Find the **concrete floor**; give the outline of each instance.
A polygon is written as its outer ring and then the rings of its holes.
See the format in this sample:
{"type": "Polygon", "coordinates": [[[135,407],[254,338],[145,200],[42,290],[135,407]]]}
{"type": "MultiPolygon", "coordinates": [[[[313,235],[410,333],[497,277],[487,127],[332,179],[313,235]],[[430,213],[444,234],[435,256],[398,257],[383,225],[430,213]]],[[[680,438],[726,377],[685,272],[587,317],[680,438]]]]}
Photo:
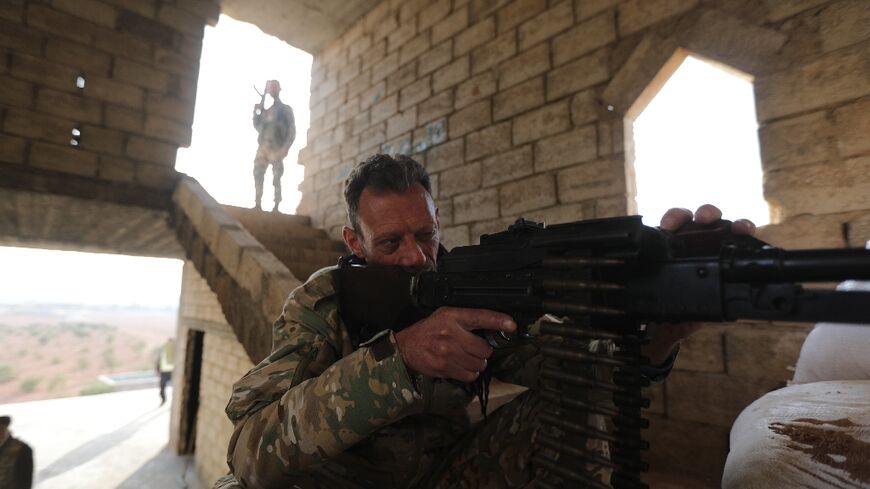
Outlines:
{"type": "Polygon", "coordinates": [[[28,443],[34,451],[34,489],[71,489],[75,488],[108,489],[203,489],[195,474],[192,458],[175,455],[167,446],[169,435],[169,401],[161,407],[157,388],[98,395],[0,405],[0,414],[12,415],[13,421],[10,428],[14,436],[28,443]]]}

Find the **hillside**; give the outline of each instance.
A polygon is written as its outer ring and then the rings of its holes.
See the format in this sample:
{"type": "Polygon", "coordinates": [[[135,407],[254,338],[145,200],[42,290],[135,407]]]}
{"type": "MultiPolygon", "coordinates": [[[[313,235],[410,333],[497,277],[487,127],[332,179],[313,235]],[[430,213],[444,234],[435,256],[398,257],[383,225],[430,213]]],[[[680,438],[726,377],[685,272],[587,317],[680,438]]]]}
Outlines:
{"type": "Polygon", "coordinates": [[[173,309],[153,309],[110,307],[105,308],[47,304],[34,305],[0,306],[0,404],[106,392],[106,387],[98,382],[97,377],[104,374],[154,369],[157,348],[170,336],[174,336],[177,312],[173,309]]]}

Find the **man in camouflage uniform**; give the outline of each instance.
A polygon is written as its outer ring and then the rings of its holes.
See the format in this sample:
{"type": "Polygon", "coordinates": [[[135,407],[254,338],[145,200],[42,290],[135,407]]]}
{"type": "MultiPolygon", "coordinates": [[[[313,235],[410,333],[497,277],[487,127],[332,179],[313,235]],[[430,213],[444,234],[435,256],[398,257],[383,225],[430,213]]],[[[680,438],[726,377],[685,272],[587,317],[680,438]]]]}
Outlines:
{"type": "Polygon", "coordinates": [[[278,211],[278,206],[282,199],[281,188],[281,178],[284,171],[283,160],[287,155],[295,139],[296,132],[294,115],[291,107],[281,102],[279,96],[281,88],[278,80],[269,80],[266,84],[264,95],[269,94],[275,102],[268,109],[264,109],[264,100],[254,106],[253,124],[258,133],[258,148],[254,162],[255,196],[255,208],[260,210],[263,191],[263,186],[266,169],[271,163],[272,167],[274,193],[274,204],[273,211],[278,211]]]}
{"type": "MultiPolygon", "coordinates": [[[[236,427],[227,452],[231,473],[216,482],[217,489],[310,488],[519,488],[528,486],[534,478],[530,463],[541,403],[536,391],[540,358],[536,343],[496,351],[471,330],[514,331],[516,325],[508,315],[482,309],[440,308],[431,315],[399,332],[386,330],[356,347],[338,313],[335,267],[319,271],[289,296],[273,329],[273,352],[236,383],[226,412],[236,427]],[[463,384],[475,381],[485,370],[497,379],[531,388],[474,425],[466,409],[474,396],[463,384]]],[[[397,265],[416,270],[435,268],[440,244],[439,215],[432,198],[429,178],[422,166],[409,158],[376,155],[355,168],[346,181],[345,196],[350,226],[344,228],[344,238],[351,251],[370,265],[397,265]]],[[[665,376],[674,360],[678,340],[696,328],[693,324],[667,329],[645,353],[655,365],[664,365],[649,376],[665,376]]],[[[677,209],[663,217],[663,228],[676,229],[693,217],[677,209]]],[[[718,218],[699,211],[699,222],[710,222],[718,218]]],[[[602,428],[603,420],[590,415],[589,425],[602,428]]],[[[607,447],[587,444],[587,448],[606,454],[607,447]]]]}
{"type": "Polygon", "coordinates": [[[25,443],[11,436],[8,428],[12,419],[8,416],[0,416],[0,488],[7,489],[28,489],[32,488],[33,466],[32,449],[25,443]]]}

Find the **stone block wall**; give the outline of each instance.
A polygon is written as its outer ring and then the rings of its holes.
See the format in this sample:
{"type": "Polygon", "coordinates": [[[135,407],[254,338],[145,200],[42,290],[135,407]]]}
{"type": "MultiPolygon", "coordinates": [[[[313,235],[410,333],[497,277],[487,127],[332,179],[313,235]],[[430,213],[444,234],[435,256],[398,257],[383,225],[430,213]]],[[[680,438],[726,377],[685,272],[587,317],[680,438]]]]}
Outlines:
{"type": "MultiPolygon", "coordinates": [[[[447,247],[478,242],[480,234],[501,230],[519,216],[557,222],[626,214],[633,206],[631,118],[636,116],[638,102],[652,97],[648,87],[681,49],[738,69],[754,78],[765,190],[776,223],[759,231],[762,238],[786,248],[859,246],[870,238],[870,104],[870,10],[862,0],[770,0],[747,2],[715,0],[384,0],[313,60],[309,145],[299,154],[306,171],[300,212],[311,216],[313,223],[337,237],[344,220],[341,196],[342,181],[354,164],[377,152],[411,154],[430,171],[447,247]]],[[[651,432],[653,469],[684,470],[717,485],[728,446],[728,428],[741,409],[761,394],[786,383],[809,326],[773,324],[710,325],[686,343],[672,378],[654,389],[651,432]]]]}
{"type": "Polygon", "coordinates": [[[160,189],[171,189],[176,179],[174,169],[176,148],[189,145],[204,24],[217,21],[218,7],[212,0],[4,0],[0,6],[0,121],[0,165],[10,165],[16,172],[34,169],[160,189]]]}
{"type": "MultiPolygon", "coordinates": [[[[206,280],[201,277],[192,263],[188,261],[184,266],[177,338],[184,340],[189,329],[204,331],[201,376],[195,445],[195,461],[197,473],[204,485],[209,487],[219,477],[227,472],[226,451],[233,427],[224,411],[234,382],[243,376],[254,365],[224,317],[216,294],[210,289],[206,280]]],[[[173,411],[171,432],[174,438],[178,433],[178,406],[173,405],[173,411]]],[[[172,380],[179,393],[186,374],[176,372],[177,377],[172,380]]],[[[179,351],[183,354],[185,345],[182,340],[179,344],[179,351]]],[[[180,401],[180,396],[175,395],[172,402],[180,401]]],[[[183,365],[183,359],[179,359],[177,365],[183,365]]]]}

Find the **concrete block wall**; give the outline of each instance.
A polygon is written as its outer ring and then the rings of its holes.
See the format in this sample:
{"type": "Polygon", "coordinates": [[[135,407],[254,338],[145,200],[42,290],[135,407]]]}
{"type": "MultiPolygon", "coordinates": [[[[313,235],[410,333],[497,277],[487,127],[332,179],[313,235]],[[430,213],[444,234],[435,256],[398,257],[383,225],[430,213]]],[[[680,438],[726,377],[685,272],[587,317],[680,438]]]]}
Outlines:
{"type": "MultiPolygon", "coordinates": [[[[630,109],[679,48],[746,72],[754,78],[765,190],[776,223],[759,231],[762,238],[787,248],[859,246],[870,238],[870,109],[870,32],[866,28],[870,11],[862,0],[787,0],[748,2],[717,0],[384,0],[313,59],[309,145],[299,154],[306,171],[300,212],[311,216],[314,224],[337,237],[345,218],[340,196],[342,181],[354,164],[377,152],[411,154],[430,171],[447,247],[478,242],[480,234],[501,230],[519,216],[557,222],[625,214],[634,207],[630,109]]],[[[728,446],[728,428],[741,409],[761,394],[786,383],[808,325],[740,324],[709,326],[686,343],[672,378],[654,389],[651,432],[653,468],[686,471],[717,485],[728,446]]]]}
{"type": "MultiPolygon", "coordinates": [[[[204,331],[200,386],[195,445],[195,461],[197,473],[203,483],[209,486],[219,477],[227,472],[226,451],[233,427],[224,412],[234,382],[243,376],[253,365],[222,313],[216,294],[211,290],[206,280],[201,277],[192,263],[188,260],[183,267],[181,300],[179,310],[178,338],[185,339],[190,328],[204,331]]],[[[178,419],[178,408],[173,404],[173,434],[177,433],[178,419]]],[[[184,381],[184,372],[173,381],[178,390],[184,381]]],[[[179,347],[183,353],[184,344],[180,341],[179,347]]],[[[174,401],[181,398],[174,395],[174,401]]]]}
{"type": "Polygon", "coordinates": [[[175,182],[174,162],[177,147],[189,145],[204,24],[217,21],[218,7],[212,0],[9,0],[0,5],[0,119],[0,163],[24,170],[31,168],[162,189],[171,189],[175,182]],[[79,145],[71,145],[74,130],[78,131],[79,145]],[[76,84],[79,77],[85,82],[82,88],[76,84]]]}

